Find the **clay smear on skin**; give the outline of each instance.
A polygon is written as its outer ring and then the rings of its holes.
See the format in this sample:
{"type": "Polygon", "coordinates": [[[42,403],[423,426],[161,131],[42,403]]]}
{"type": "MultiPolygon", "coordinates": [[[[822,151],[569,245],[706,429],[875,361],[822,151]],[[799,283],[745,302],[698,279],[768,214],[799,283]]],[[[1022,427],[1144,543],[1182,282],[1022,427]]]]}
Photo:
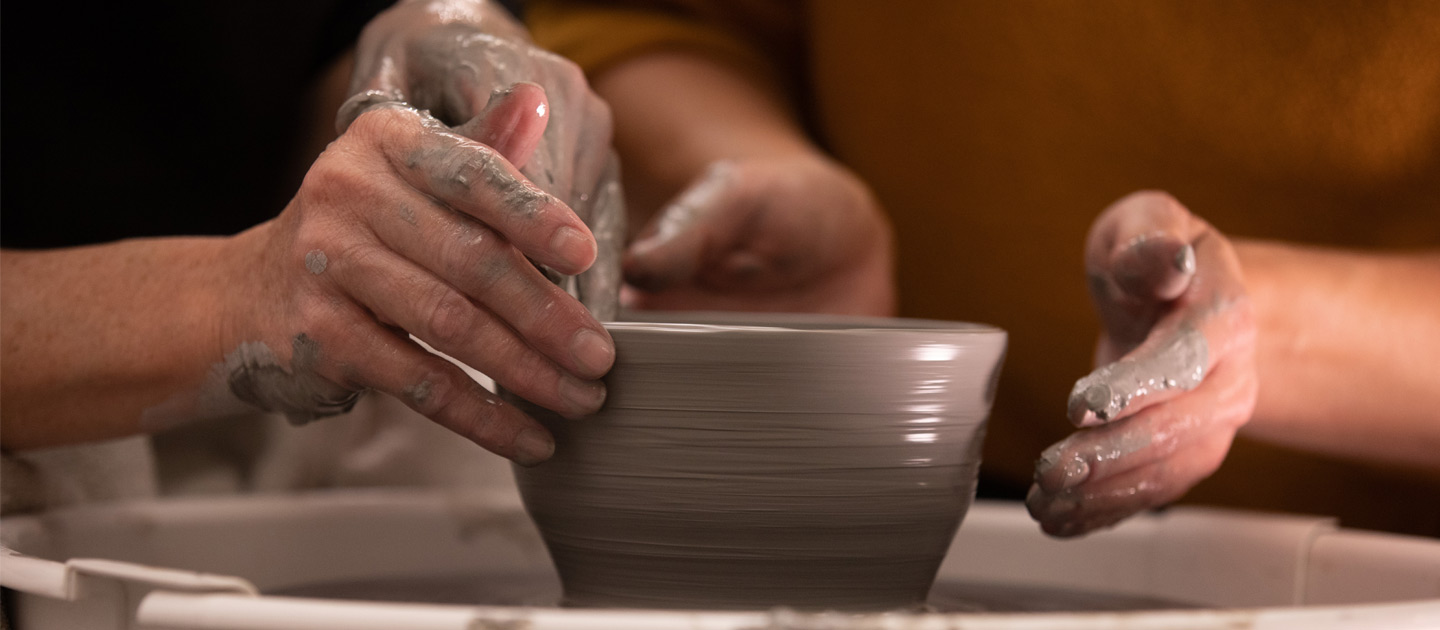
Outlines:
{"type": "Polygon", "coordinates": [[[1069,488],[1087,479],[1094,464],[1117,460],[1148,447],[1154,443],[1153,437],[1147,432],[1129,431],[1119,431],[1103,440],[1077,448],[1073,446],[1075,442],[1090,439],[1089,431],[1074,434],[1046,449],[1042,454],[1037,464],[1036,471],[1038,475],[1045,475],[1061,464],[1062,486],[1069,488]],[[1062,465],[1062,452],[1071,451],[1069,457],[1065,457],[1062,465]]]}
{"type": "Polygon", "coordinates": [[[1208,362],[1208,344],[1202,332],[1185,323],[1165,345],[1136,357],[1128,357],[1103,367],[1077,381],[1070,396],[1069,404],[1072,418],[1080,417],[1079,411],[1086,408],[1102,421],[1116,419],[1136,398],[1170,389],[1190,390],[1202,383],[1208,362]]]}
{"type": "Polygon", "coordinates": [[[322,250],[316,249],[308,252],[305,256],[304,263],[307,270],[314,275],[320,275],[326,270],[328,263],[328,258],[322,250]]]}
{"type": "Polygon", "coordinates": [[[211,366],[204,380],[196,390],[178,393],[160,404],[143,411],[140,423],[143,430],[153,432],[175,427],[192,420],[243,416],[263,412],[281,412],[294,424],[303,424],[318,418],[346,413],[355,405],[361,392],[346,389],[321,377],[314,371],[322,357],[319,344],[302,333],[292,339],[292,357],[289,369],[285,368],[267,345],[258,341],[244,342],[218,362],[211,366]]]}
{"type": "Polygon", "coordinates": [[[427,133],[422,137],[421,146],[406,157],[406,166],[423,172],[463,193],[470,193],[479,185],[489,194],[497,195],[500,207],[519,217],[532,218],[538,215],[542,207],[550,203],[552,197],[529,182],[521,178],[497,152],[456,134],[427,113],[408,109],[420,116],[427,133]]]}
{"type": "Polygon", "coordinates": [[[238,399],[259,409],[282,413],[294,424],[303,424],[318,418],[341,414],[349,411],[358,399],[358,392],[346,389],[321,377],[316,372],[322,357],[320,344],[302,333],[293,337],[290,370],[283,367],[268,346],[260,342],[245,342],[224,358],[223,369],[231,393],[238,399]]]}

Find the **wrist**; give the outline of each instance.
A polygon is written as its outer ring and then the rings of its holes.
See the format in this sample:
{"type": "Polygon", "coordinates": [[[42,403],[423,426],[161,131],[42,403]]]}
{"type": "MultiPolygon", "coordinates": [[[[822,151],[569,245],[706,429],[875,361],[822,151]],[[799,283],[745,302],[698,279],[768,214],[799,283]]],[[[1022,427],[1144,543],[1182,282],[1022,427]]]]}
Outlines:
{"type": "Polygon", "coordinates": [[[208,258],[211,268],[204,288],[197,291],[197,303],[208,328],[206,333],[207,355],[212,363],[218,362],[244,342],[271,342],[262,322],[278,320],[283,314],[264,312],[274,306],[265,299],[266,287],[278,287],[282,279],[274,276],[269,266],[262,263],[276,219],[258,225],[236,235],[219,240],[208,258]]]}
{"type": "Polygon", "coordinates": [[[711,164],[719,160],[746,161],[820,152],[805,135],[790,104],[779,90],[760,77],[696,53],[680,51],[657,51],[622,61],[593,78],[594,90],[611,105],[615,123],[615,146],[622,159],[627,196],[635,226],[686,187],[711,164]]]}
{"type": "Polygon", "coordinates": [[[416,12],[418,23],[433,25],[460,24],[474,25],[478,30],[503,38],[529,41],[529,33],[511,13],[497,2],[490,0],[403,0],[392,7],[389,11],[416,12]]]}

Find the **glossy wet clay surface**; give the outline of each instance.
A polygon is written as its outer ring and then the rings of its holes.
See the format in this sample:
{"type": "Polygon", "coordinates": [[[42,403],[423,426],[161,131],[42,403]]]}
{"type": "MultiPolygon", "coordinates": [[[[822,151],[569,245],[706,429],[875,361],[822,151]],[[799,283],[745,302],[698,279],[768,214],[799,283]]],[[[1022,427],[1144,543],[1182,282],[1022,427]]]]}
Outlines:
{"type": "Polygon", "coordinates": [[[570,422],[520,402],[557,435],[556,457],[539,467],[516,469],[527,510],[542,531],[563,583],[565,602],[578,606],[733,609],[785,606],[814,609],[881,610],[920,606],[973,495],[983,433],[1005,345],[1003,331],[974,324],[803,316],[734,319],[712,315],[690,317],[690,323],[609,323],[617,348],[616,366],[607,380],[609,399],[599,414],[570,422]]]}

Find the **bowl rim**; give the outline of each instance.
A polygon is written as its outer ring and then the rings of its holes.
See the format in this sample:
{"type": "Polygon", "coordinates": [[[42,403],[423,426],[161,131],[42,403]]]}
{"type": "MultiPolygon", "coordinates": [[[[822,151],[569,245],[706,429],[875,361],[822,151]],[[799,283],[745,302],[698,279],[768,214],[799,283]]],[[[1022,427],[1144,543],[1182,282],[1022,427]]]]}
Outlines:
{"type": "Polygon", "coordinates": [[[611,333],[636,331],[684,334],[715,334],[736,333],[804,335],[842,335],[888,333],[958,334],[965,335],[1005,335],[1006,331],[998,327],[981,323],[910,318],[800,313],[754,313],[699,311],[668,311],[664,312],[624,312],[620,319],[603,323],[611,333]]]}

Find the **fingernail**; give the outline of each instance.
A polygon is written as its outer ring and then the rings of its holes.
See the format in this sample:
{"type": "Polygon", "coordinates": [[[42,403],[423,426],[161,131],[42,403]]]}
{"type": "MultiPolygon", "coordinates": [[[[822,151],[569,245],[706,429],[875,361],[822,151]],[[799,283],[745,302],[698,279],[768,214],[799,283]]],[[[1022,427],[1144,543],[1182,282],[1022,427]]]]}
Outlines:
{"type": "Polygon", "coordinates": [[[596,255],[596,245],[592,239],[573,227],[564,226],[557,229],[553,234],[549,244],[551,252],[559,258],[572,263],[581,270],[589,267],[596,255]]]}
{"type": "Polygon", "coordinates": [[[1045,449],[1042,453],[1035,466],[1035,476],[1038,477],[1043,475],[1056,465],[1059,461],[1062,443],[1056,443],[1045,449]]]}
{"type": "Polygon", "coordinates": [[[574,360],[587,376],[598,378],[608,372],[614,361],[614,348],[611,342],[593,330],[587,328],[581,330],[574,335],[571,345],[572,356],[574,360]]]}
{"type": "Polygon", "coordinates": [[[1109,386],[1102,383],[1093,385],[1086,389],[1083,396],[1086,406],[1102,420],[1109,420],[1109,408],[1113,394],[1109,386]]]}
{"type": "Polygon", "coordinates": [[[1193,245],[1188,243],[1181,247],[1177,252],[1173,261],[1176,269],[1186,274],[1193,274],[1196,269],[1196,257],[1193,245]]]}
{"type": "Polygon", "coordinates": [[[535,429],[524,429],[514,440],[515,455],[513,461],[523,466],[533,466],[549,459],[554,453],[555,445],[551,436],[546,432],[535,429]]]}
{"type": "Polygon", "coordinates": [[[1062,475],[1060,489],[1067,489],[1072,488],[1083,482],[1090,475],[1090,464],[1077,456],[1066,462],[1062,470],[1062,475]]]}
{"type": "Polygon", "coordinates": [[[597,411],[603,404],[606,397],[606,388],[600,381],[582,381],[569,377],[562,377],[558,387],[560,397],[571,406],[573,416],[588,415],[597,411]]]}
{"type": "Polygon", "coordinates": [[[519,112],[510,112],[507,120],[491,120],[494,111],[513,95],[514,91],[513,86],[492,91],[489,99],[481,114],[481,118],[485,120],[483,124],[489,136],[477,140],[499,150],[503,155],[509,148],[508,144],[518,125],[519,112]]]}

